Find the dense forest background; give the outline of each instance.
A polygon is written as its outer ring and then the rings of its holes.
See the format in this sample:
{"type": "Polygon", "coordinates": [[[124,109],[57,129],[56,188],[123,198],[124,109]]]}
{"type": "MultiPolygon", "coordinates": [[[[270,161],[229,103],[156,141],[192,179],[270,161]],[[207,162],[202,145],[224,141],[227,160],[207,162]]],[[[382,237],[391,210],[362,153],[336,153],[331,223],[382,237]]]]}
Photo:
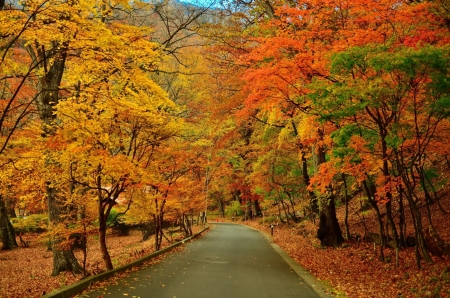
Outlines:
{"type": "Polygon", "coordinates": [[[192,235],[192,223],[205,222],[210,211],[217,211],[218,215],[245,219],[260,218],[293,226],[305,220],[313,224],[321,247],[339,247],[351,241],[374,241],[380,263],[386,262],[385,248],[395,251],[394,265],[399,266],[402,250],[413,247],[417,268],[438,262],[450,254],[449,235],[439,224],[448,217],[450,159],[450,90],[449,69],[450,1],[338,0],[245,0],[180,2],[176,1],[34,0],[18,1],[0,0],[0,222],[2,250],[13,250],[29,244],[22,236],[29,232],[42,234],[52,252],[53,275],[68,271],[83,276],[90,273],[74,253],[75,246],[86,248],[86,241],[98,241],[105,269],[114,268],[107,244],[111,229],[125,233],[130,229],[140,229],[143,242],[153,236],[153,249],[158,250],[167,236],[166,227],[177,225],[185,236],[192,235]],[[357,217],[364,226],[363,232],[350,230],[349,216],[357,217]],[[364,224],[368,217],[375,220],[376,231],[370,231],[364,224]]]}

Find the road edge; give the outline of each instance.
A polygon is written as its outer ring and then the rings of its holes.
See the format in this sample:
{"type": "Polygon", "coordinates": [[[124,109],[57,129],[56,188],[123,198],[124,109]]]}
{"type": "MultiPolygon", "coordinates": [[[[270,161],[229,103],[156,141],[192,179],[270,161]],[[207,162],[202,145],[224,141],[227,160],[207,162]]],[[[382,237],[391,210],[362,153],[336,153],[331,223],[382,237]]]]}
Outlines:
{"type": "Polygon", "coordinates": [[[165,253],[181,245],[186,243],[202,234],[202,233],[210,228],[207,225],[203,230],[191,236],[173,244],[165,248],[155,252],[143,257],[123,266],[92,276],[88,277],[77,282],[62,288],[57,289],[45,295],[41,296],[41,298],[68,298],[73,297],[92,285],[93,283],[106,280],[116,275],[116,274],[124,272],[133,268],[134,267],[139,267],[145,262],[155,257],[165,253]]]}
{"type": "Polygon", "coordinates": [[[272,247],[283,259],[300,278],[317,294],[322,298],[335,298],[336,296],[332,294],[332,288],[324,284],[299,264],[291,257],[279,246],[273,241],[272,237],[268,235],[262,231],[244,224],[236,223],[247,227],[257,231],[262,234],[272,247]]]}

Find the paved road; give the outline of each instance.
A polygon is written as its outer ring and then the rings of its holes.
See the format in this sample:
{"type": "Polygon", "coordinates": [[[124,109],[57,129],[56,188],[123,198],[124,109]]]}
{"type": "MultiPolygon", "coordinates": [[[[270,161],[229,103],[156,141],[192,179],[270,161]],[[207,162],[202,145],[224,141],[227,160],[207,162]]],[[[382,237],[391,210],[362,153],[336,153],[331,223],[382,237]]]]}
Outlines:
{"type": "Polygon", "coordinates": [[[168,254],[161,263],[144,268],[139,271],[131,273],[129,277],[120,280],[119,284],[110,286],[100,291],[89,293],[81,297],[131,297],[180,298],[219,298],[223,297],[238,298],[264,298],[272,297],[281,298],[292,297],[313,298],[320,297],[291,268],[259,232],[242,225],[219,223],[203,237],[188,244],[183,252],[168,254]]]}

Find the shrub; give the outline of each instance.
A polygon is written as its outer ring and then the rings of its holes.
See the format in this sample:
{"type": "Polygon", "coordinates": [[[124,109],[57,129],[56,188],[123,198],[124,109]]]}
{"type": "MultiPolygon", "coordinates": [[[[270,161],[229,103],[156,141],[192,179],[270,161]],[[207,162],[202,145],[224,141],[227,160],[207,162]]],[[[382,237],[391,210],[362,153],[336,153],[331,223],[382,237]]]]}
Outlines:
{"type": "Polygon", "coordinates": [[[46,214],[34,214],[21,218],[12,218],[11,221],[17,233],[41,233],[47,231],[48,227],[48,215],[46,214]]]}
{"type": "Polygon", "coordinates": [[[225,213],[230,216],[239,216],[243,214],[241,206],[242,205],[238,202],[240,201],[232,201],[230,205],[226,207],[225,213]]]}
{"type": "Polygon", "coordinates": [[[129,235],[130,230],[131,226],[126,223],[123,214],[118,215],[118,211],[114,209],[112,209],[108,217],[107,221],[107,225],[110,226],[115,234],[123,236],[129,235]]]}

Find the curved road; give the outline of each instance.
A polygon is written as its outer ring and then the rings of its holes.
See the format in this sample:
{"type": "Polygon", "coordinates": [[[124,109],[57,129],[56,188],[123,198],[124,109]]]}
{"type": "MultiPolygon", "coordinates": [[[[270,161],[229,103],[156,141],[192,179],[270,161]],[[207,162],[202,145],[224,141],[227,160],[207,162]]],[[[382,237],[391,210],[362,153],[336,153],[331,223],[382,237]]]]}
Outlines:
{"type": "Polygon", "coordinates": [[[181,252],[168,254],[161,263],[149,266],[132,273],[127,277],[120,280],[118,284],[109,286],[104,289],[82,295],[81,297],[131,297],[180,298],[207,298],[225,297],[236,298],[297,297],[312,298],[321,297],[292,269],[296,266],[291,262],[290,266],[271,245],[260,232],[244,226],[233,224],[219,223],[214,228],[201,238],[187,244],[186,249],[181,252]]]}

